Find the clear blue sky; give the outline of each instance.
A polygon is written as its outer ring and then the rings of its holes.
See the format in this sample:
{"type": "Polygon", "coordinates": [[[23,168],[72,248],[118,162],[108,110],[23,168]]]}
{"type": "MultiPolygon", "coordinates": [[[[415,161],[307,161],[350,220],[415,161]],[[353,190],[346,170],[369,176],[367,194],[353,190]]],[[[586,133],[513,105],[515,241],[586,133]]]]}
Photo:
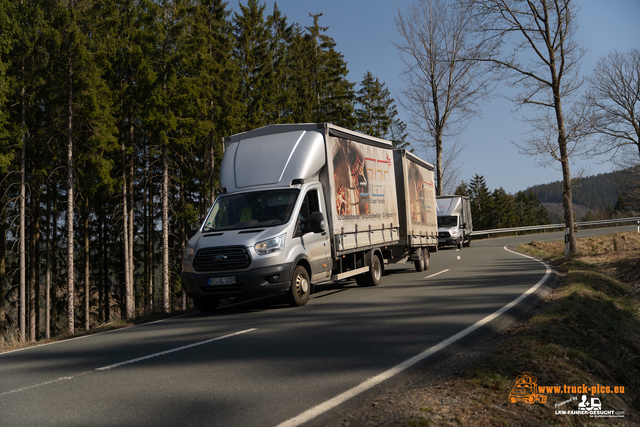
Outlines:
{"type": "MultiPolygon", "coordinates": [[[[321,2],[304,0],[277,0],[278,7],[287,18],[289,23],[296,22],[304,26],[312,26],[312,20],[308,14],[324,13],[318,24],[329,27],[327,34],[337,42],[336,49],[343,54],[350,73],[347,79],[359,84],[367,70],[384,82],[398,101],[403,85],[400,75],[404,66],[393,43],[401,41],[396,29],[394,18],[398,9],[404,11],[409,0],[325,0],[321,2]]],[[[535,159],[518,153],[518,149],[510,142],[520,140],[529,129],[526,124],[519,122],[511,112],[513,104],[499,97],[481,106],[482,115],[474,118],[459,139],[467,144],[460,157],[463,162],[458,179],[468,181],[476,174],[484,176],[490,191],[502,186],[508,193],[514,193],[533,185],[562,180],[561,172],[552,168],[535,167],[535,159]]],[[[616,48],[621,52],[626,52],[633,47],[640,47],[640,0],[580,0],[579,27],[575,40],[587,51],[581,65],[582,74],[591,74],[596,61],[616,48]]],[[[578,161],[572,172],[584,166],[587,176],[612,171],[612,163],[604,163],[600,160],[578,161]]],[[[274,0],[262,0],[268,15],[273,11],[274,0]]],[[[228,7],[238,11],[238,0],[231,0],[228,7]]],[[[408,122],[405,112],[398,106],[402,121],[408,122]]],[[[426,157],[419,147],[415,147],[420,157],[426,157]]]]}

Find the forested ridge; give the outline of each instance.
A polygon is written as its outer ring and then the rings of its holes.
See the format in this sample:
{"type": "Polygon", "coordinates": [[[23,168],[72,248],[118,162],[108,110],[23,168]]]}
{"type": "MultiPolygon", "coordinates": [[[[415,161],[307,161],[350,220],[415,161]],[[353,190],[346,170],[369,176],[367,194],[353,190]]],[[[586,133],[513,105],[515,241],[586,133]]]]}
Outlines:
{"type": "MultiPolygon", "coordinates": [[[[619,172],[610,172],[586,177],[578,179],[573,188],[573,203],[582,205],[594,211],[603,211],[609,206],[613,208],[621,195],[625,195],[627,184],[627,180],[623,173],[619,172]]],[[[551,183],[532,186],[525,191],[531,191],[537,195],[542,203],[562,203],[562,181],[556,181],[551,183]]]]}
{"type": "Polygon", "coordinates": [[[358,86],[347,79],[348,68],[327,27],[322,27],[322,13],[311,15],[306,25],[289,22],[277,5],[269,12],[258,0],[247,0],[235,14],[220,0],[138,0],[66,1],[25,0],[0,3],[0,164],[1,180],[0,299],[0,342],[33,341],[80,328],[87,329],[114,319],[186,309],[188,301],[181,289],[179,276],[187,226],[200,222],[218,193],[218,167],[222,155],[221,138],[272,123],[329,122],[393,141],[398,146],[404,145],[406,125],[397,119],[396,107],[385,84],[368,72],[358,86]]]}

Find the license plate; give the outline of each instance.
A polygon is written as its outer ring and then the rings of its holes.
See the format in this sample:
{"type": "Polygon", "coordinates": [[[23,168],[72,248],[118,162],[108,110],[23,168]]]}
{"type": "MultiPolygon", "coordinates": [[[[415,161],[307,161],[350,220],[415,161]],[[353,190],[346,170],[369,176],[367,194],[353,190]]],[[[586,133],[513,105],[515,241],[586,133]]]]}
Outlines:
{"type": "Polygon", "coordinates": [[[236,282],[236,277],[234,276],[230,276],[226,277],[208,278],[208,284],[209,286],[214,285],[226,285],[235,284],[236,282]]]}

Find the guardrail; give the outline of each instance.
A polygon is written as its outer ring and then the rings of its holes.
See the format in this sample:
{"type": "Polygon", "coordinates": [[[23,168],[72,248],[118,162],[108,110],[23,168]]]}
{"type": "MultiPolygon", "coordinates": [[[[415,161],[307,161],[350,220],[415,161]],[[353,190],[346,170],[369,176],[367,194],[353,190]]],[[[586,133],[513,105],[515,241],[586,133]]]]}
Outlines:
{"type": "MultiPolygon", "coordinates": [[[[521,227],[486,230],[471,231],[471,236],[475,236],[495,234],[506,233],[510,233],[522,231],[531,231],[553,229],[558,229],[563,230],[567,226],[564,224],[549,224],[547,225],[541,225],[521,227]]],[[[623,218],[619,219],[595,221],[577,222],[575,223],[578,228],[582,227],[595,226],[636,222],[640,231],[640,217],[633,217],[629,218],[623,218]]]]}

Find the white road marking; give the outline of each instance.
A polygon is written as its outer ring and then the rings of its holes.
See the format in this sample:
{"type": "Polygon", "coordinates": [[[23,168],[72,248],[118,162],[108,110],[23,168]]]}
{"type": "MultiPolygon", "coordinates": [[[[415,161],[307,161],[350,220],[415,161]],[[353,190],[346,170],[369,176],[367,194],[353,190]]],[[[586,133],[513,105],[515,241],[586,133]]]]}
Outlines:
{"type": "Polygon", "coordinates": [[[66,377],[62,377],[58,379],[50,381],[21,388],[0,393],[0,397],[3,396],[21,392],[36,388],[47,385],[63,381],[70,380],[86,374],[90,372],[84,372],[74,376],[66,377]]]}
{"type": "Polygon", "coordinates": [[[462,258],[459,256],[457,256],[457,259],[459,260],[462,258]]]}
{"type": "Polygon", "coordinates": [[[257,330],[257,328],[252,328],[247,330],[241,331],[234,333],[191,344],[157,353],[137,358],[107,366],[95,369],[96,371],[100,371],[107,370],[119,367],[125,365],[135,363],[146,360],[156,357],[184,350],[216,341],[232,337],[249,332],[257,330]]]}
{"type": "Polygon", "coordinates": [[[448,271],[449,271],[449,269],[445,269],[445,270],[439,272],[425,277],[425,279],[431,278],[435,276],[439,275],[448,271]]]}
{"type": "MultiPolygon", "coordinates": [[[[232,337],[256,330],[258,328],[252,328],[247,330],[237,332],[188,345],[161,352],[138,358],[103,367],[95,369],[95,371],[102,371],[145,360],[183,350],[223,339],[232,337]]],[[[24,387],[21,388],[0,393],[0,397],[25,391],[63,381],[68,381],[92,372],[93,371],[88,371],[72,376],[63,377],[45,382],[24,387]]]]}
{"type": "Polygon", "coordinates": [[[310,409],[303,413],[280,424],[276,427],[297,427],[309,421],[354,397],[370,389],[384,381],[398,374],[430,356],[434,354],[466,336],[495,319],[522,301],[528,296],[534,292],[548,279],[552,272],[551,267],[545,263],[532,257],[509,250],[505,245],[504,249],[510,252],[539,262],[545,266],[546,270],[542,279],[532,287],[510,303],[495,312],[447,339],[396,366],[376,376],[371,378],[357,386],[338,395],[310,409]]]}

